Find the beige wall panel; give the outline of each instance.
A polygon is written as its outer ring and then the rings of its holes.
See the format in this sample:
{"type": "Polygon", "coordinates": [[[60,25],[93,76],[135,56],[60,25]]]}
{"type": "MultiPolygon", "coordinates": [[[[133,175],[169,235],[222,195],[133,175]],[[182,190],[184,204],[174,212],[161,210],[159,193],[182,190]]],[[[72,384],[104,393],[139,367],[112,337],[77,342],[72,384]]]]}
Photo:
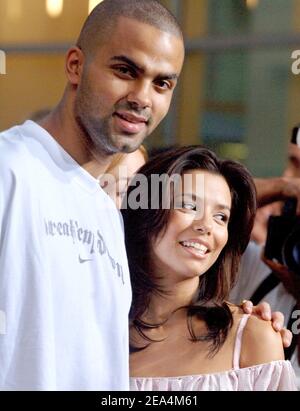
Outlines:
{"type": "Polygon", "coordinates": [[[42,56],[44,55],[10,55],[7,60],[7,75],[0,75],[0,131],[22,121],[28,117],[31,113],[44,108],[53,107],[59,100],[63,92],[66,82],[64,72],[64,56],[60,55],[42,56]]]}
{"type": "MultiPolygon", "coordinates": [[[[179,144],[192,144],[199,143],[199,130],[201,126],[201,114],[203,106],[203,101],[205,58],[198,53],[193,54],[189,54],[186,58],[184,69],[182,75],[180,86],[179,101],[179,125],[177,139],[179,144]]],[[[183,15],[183,25],[185,37],[188,39],[197,38],[205,35],[207,28],[207,15],[208,9],[207,4],[207,0],[187,0],[184,2],[183,15]]]]}
{"type": "Polygon", "coordinates": [[[0,0],[0,14],[1,18],[0,31],[0,43],[26,43],[69,42],[75,41],[78,35],[82,24],[88,13],[88,0],[64,0],[64,5],[63,12],[58,18],[51,18],[47,15],[45,5],[45,0],[0,0]],[[15,6],[15,11],[13,4],[20,6],[15,6]]]}

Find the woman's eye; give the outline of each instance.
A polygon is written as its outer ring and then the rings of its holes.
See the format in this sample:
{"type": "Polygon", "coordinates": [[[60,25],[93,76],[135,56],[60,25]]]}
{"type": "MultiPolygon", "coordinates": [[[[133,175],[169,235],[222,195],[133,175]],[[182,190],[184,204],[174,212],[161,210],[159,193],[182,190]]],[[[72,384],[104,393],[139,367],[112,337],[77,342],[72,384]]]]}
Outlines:
{"type": "Polygon", "coordinates": [[[228,220],[228,216],[226,214],[220,213],[221,214],[216,214],[215,217],[216,219],[223,222],[227,222],[228,220]]]}

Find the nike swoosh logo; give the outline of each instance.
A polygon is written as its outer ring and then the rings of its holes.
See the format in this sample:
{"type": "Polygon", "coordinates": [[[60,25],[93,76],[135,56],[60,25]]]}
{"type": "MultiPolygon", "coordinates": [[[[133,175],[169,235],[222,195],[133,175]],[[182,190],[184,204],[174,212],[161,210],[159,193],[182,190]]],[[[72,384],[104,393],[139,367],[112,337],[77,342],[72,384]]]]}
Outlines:
{"type": "Polygon", "coordinates": [[[82,259],[79,254],[79,263],[82,264],[90,261],[94,261],[91,259],[82,259]]]}

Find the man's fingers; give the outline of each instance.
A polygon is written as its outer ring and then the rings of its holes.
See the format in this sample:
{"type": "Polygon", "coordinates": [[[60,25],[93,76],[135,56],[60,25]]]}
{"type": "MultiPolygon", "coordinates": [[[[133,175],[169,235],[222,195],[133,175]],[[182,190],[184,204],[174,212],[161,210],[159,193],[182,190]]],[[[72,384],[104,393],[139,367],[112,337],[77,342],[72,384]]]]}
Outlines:
{"type": "Polygon", "coordinates": [[[247,300],[242,300],[244,301],[241,301],[240,305],[244,312],[244,313],[248,314],[252,314],[253,307],[253,303],[251,301],[247,300]]]}
{"type": "Polygon", "coordinates": [[[272,320],[272,325],[275,331],[279,331],[281,335],[283,346],[285,348],[289,347],[291,343],[292,339],[292,333],[284,327],[283,329],[284,323],[284,315],[280,312],[274,312],[272,313],[270,305],[266,302],[263,302],[254,307],[252,302],[248,300],[243,300],[240,304],[241,308],[243,309],[245,313],[249,314],[253,314],[265,320],[272,320]]]}
{"type": "Polygon", "coordinates": [[[284,315],[280,312],[273,312],[272,315],[272,325],[275,331],[279,331],[281,335],[283,347],[287,349],[290,345],[292,340],[292,333],[288,329],[284,328],[284,315]]]}
{"type": "Polygon", "coordinates": [[[275,331],[281,331],[283,329],[284,323],[284,315],[280,312],[273,312],[272,315],[272,325],[275,331]]]}
{"type": "Polygon", "coordinates": [[[272,314],[270,305],[266,302],[262,302],[255,306],[253,308],[252,313],[265,320],[271,320],[272,316],[272,314]]]}
{"type": "Polygon", "coordinates": [[[291,331],[285,328],[284,328],[280,330],[283,346],[284,348],[288,348],[291,344],[293,335],[292,335],[291,331]]]}

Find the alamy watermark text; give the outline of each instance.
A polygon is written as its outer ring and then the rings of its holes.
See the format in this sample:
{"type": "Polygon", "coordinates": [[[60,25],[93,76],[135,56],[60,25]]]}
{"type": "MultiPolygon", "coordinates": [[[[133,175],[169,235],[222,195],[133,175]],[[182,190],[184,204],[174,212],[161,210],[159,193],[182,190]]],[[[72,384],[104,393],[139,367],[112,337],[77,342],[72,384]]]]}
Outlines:
{"type": "Polygon", "coordinates": [[[6,333],[6,315],[4,311],[0,310],[0,335],[5,335],[6,333]]]}
{"type": "Polygon", "coordinates": [[[0,75],[2,75],[6,74],[6,53],[2,50],[0,50],[0,75]]]}

